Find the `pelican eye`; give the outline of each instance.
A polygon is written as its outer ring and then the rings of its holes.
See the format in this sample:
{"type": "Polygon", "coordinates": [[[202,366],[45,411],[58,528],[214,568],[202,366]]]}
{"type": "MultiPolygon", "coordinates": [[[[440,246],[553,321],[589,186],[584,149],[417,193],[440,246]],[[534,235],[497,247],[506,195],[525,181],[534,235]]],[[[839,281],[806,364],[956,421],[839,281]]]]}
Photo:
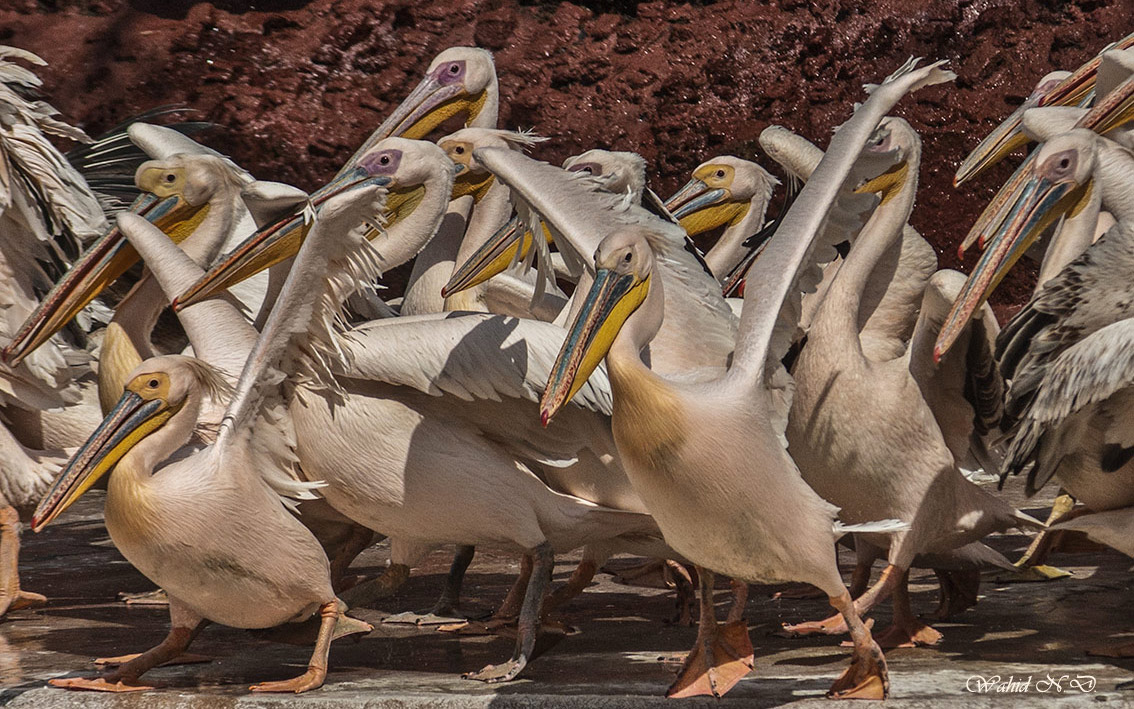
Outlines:
{"type": "Polygon", "coordinates": [[[1066,170],[1070,166],[1070,161],[1066,156],[1060,160],[1059,165],[1060,169],[1066,170]]]}
{"type": "Polygon", "coordinates": [[[454,75],[460,73],[460,67],[456,64],[451,64],[448,69],[449,73],[454,75]]]}
{"type": "Polygon", "coordinates": [[[148,388],[155,389],[159,387],[160,383],[158,379],[151,379],[148,383],[148,388]]]}
{"type": "Polygon", "coordinates": [[[724,178],[725,174],[724,170],[722,169],[718,169],[715,174],[717,178],[724,178]]]}
{"type": "Polygon", "coordinates": [[[176,179],[176,175],[172,173],[167,173],[165,176],[165,182],[169,183],[173,183],[176,179]]]}
{"type": "Polygon", "coordinates": [[[454,148],[454,152],[459,155],[463,155],[465,152],[465,148],[462,146],[458,146],[454,148]]]}
{"type": "Polygon", "coordinates": [[[382,165],[387,165],[390,163],[390,159],[388,155],[384,155],[379,159],[379,163],[382,165]]]}
{"type": "Polygon", "coordinates": [[[632,253],[628,251],[624,256],[623,261],[626,263],[630,263],[632,259],[632,253]]]}

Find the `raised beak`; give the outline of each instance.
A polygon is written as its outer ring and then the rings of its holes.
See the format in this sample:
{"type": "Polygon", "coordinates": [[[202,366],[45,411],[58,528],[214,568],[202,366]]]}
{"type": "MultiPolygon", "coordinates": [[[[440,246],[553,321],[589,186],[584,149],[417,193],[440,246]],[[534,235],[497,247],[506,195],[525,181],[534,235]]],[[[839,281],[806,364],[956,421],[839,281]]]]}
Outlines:
{"type": "Polygon", "coordinates": [[[609,351],[618,333],[628,318],[644,301],[649,289],[650,276],[640,280],[634,274],[620,274],[608,269],[597,269],[592,286],[583,305],[571,325],[541,399],[541,421],[545,427],[559,409],[575,395],[609,351]]]}
{"type": "Polygon", "coordinates": [[[1024,187],[1033,171],[1036,158],[1033,151],[1021,164],[1000,189],[978,217],[958,248],[958,259],[963,259],[965,251],[975,243],[984,250],[988,236],[999,229],[1017,204],[1024,187]]]}
{"type": "MultiPolygon", "coordinates": [[[[108,286],[141,259],[115,225],[94,243],[73,265],[60,281],[53,286],[0,354],[9,365],[15,366],[62,328],[108,286]]],[[[208,203],[192,206],[179,195],[160,198],[150,192],[142,192],[129,209],[154,224],[176,242],[182,241],[195,230],[208,213],[208,203]]]]}
{"type": "Polygon", "coordinates": [[[1101,97],[1090,110],[1080,121],[1079,126],[1091,129],[1102,136],[1134,119],[1134,77],[1131,77],[1112,90],[1105,97],[1101,97]]]}
{"type": "Polygon", "coordinates": [[[39,532],[87,491],[121,459],[138,442],[165,423],[176,411],[161,399],[146,400],[133,391],[127,390],[95,431],[70,460],[62,473],[38,504],[32,519],[32,531],[39,532]]]}
{"type": "MultiPolygon", "coordinates": [[[[533,245],[532,231],[520,228],[519,217],[515,216],[503,226],[471,256],[454,271],[450,279],[441,291],[443,298],[480,284],[505,270],[513,263],[521,261],[526,258],[533,245]]],[[[544,226],[545,237],[550,244],[552,238],[544,226]]]]}
{"type": "Polygon", "coordinates": [[[1029,138],[1022,130],[1023,114],[1035,106],[1035,102],[1025,102],[987,136],[978,145],[965,159],[957,170],[953,180],[954,188],[959,186],[996,164],[1013,151],[1029,143],[1029,138]]]}
{"type": "Polygon", "coordinates": [[[987,299],[1014,264],[1048,226],[1063,215],[1076,215],[1089,201],[1094,181],[1080,185],[1071,181],[1053,182],[1033,175],[1020,188],[998,230],[994,232],[984,253],[964,285],[944,323],[935,344],[934,359],[938,362],[964,330],[972,315],[987,299]]]}
{"type": "Polygon", "coordinates": [[[370,185],[387,185],[391,179],[386,176],[372,177],[362,167],[356,167],[337,176],[330,182],[311,195],[307,205],[291,214],[261,228],[219,259],[198,281],[171,302],[175,311],[210,297],[296,254],[324,203],[334,196],[355,188],[370,185]]]}
{"type": "Polygon", "coordinates": [[[476,96],[470,96],[462,83],[443,84],[432,73],[424,78],[353,156],[347,167],[353,167],[355,161],[381,140],[395,135],[411,139],[423,139],[448,119],[463,112],[471,117],[476,115],[486,100],[486,93],[482,92],[476,96]]]}

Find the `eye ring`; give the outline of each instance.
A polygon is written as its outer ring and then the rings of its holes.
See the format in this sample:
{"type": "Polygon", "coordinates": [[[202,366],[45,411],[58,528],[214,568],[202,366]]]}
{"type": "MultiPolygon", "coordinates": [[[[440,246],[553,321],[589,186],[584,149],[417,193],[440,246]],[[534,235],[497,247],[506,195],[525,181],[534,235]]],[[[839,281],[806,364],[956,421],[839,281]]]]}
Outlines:
{"type": "Polygon", "coordinates": [[[623,262],[626,263],[630,263],[632,259],[632,252],[628,251],[627,251],[625,255],[624,254],[623,262]]]}
{"type": "Polygon", "coordinates": [[[388,155],[384,155],[379,159],[379,163],[383,165],[387,165],[390,163],[390,159],[388,155]]]}
{"type": "Polygon", "coordinates": [[[459,73],[460,69],[458,64],[455,63],[450,65],[448,70],[450,74],[455,75],[459,73]]]}
{"type": "Polygon", "coordinates": [[[718,178],[723,178],[725,175],[725,171],[722,169],[718,169],[714,175],[718,178]]]}
{"type": "Polygon", "coordinates": [[[155,389],[159,387],[160,383],[158,379],[151,379],[148,383],[148,388],[155,389]]]}
{"type": "Polygon", "coordinates": [[[1063,157],[1059,163],[1059,168],[1065,170],[1069,167],[1070,161],[1068,157],[1063,157]]]}
{"type": "Polygon", "coordinates": [[[167,173],[165,176],[165,182],[169,183],[173,183],[176,179],[176,175],[172,173],[167,173]]]}
{"type": "Polygon", "coordinates": [[[454,148],[454,152],[459,155],[463,155],[465,152],[465,148],[462,146],[457,146],[454,148]]]}

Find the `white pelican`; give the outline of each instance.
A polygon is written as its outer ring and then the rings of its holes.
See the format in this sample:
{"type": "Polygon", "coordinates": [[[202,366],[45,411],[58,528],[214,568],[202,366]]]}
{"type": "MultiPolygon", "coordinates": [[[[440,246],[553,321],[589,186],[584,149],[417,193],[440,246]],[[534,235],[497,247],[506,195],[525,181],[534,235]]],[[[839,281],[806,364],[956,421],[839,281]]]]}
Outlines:
{"type": "MultiPolygon", "coordinates": [[[[53,679],[52,686],[114,692],[147,689],[136,682],[147,670],[182,653],[208,620],[243,628],[269,627],[319,614],[321,620],[318,640],[306,672],[291,680],[259,683],[251,689],[260,692],[301,692],[320,687],[326,675],[329,646],[345,609],[331,589],[329,564],[318,542],[289,510],[285,497],[310,497],[315,485],[299,481],[279,407],[275,368],[291,357],[293,335],[306,329],[307,319],[323,317],[320,283],[334,237],[320,238],[323,225],[332,235],[361,222],[380,192],[368,186],[327,204],[322,212],[243,371],[214,442],[202,448],[191,443],[204,399],[224,398],[230,389],[222,374],[194,358],[172,355],[148,359],[134,370],[117,405],[74,457],[37,509],[32,524],[37,531],[46,526],[105,474],[110,473],[105,515],[108,532],[127,560],[168,592],[172,630],[161,644],[137,656],[118,658],[124,664],[100,678],[53,679]]],[[[118,219],[122,230],[154,229],[137,215],[124,214],[118,219]]],[[[370,626],[355,620],[351,632],[367,632],[370,626]]]]}
{"type": "MultiPolygon", "coordinates": [[[[992,427],[998,418],[1002,387],[991,359],[995,320],[988,312],[969,333],[964,356],[934,366],[931,344],[953,294],[964,280],[960,273],[939,270],[925,285],[920,317],[908,342],[896,337],[899,347],[878,349],[862,333],[864,295],[871,278],[901,276],[875,272],[879,261],[899,244],[915,200],[921,141],[905,121],[891,118],[883,121],[869,151],[897,156],[897,163],[856,190],[882,194],[882,201],[855,242],[820,303],[795,366],[796,389],[787,431],[791,451],[806,481],[826,499],[841,507],[840,520],[854,522],[894,517],[911,525],[887,537],[872,534],[866,540],[889,551],[889,564],[878,583],[856,603],[864,610],[894,592],[894,626],[878,640],[885,645],[934,644],[941,635],[914,617],[905,588],[909,568],[917,554],[947,552],[1021,523],[1017,511],[967,480],[960,471],[961,455],[968,453],[974,426],[992,427]]],[[[823,623],[788,627],[788,631],[811,632],[843,629],[837,617],[823,623]]]]}
{"type": "MultiPolygon", "coordinates": [[[[845,531],[835,519],[838,509],[822,500],[804,482],[784,447],[781,393],[786,375],[780,365],[798,321],[798,284],[826,212],[880,118],[906,91],[952,78],[936,64],[918,71],[909,63],[872,91],[868,101],[836,132],[827,154],[760,260],[747,289],[737,350],[726,374],[696,381],[660,376],[642,362],[642,350],[669,316],[662,278],[654,278],[657,229],[631,217],[610,224],[596,254],[596,276],[585,305],[574,322],[543,398],[545,419],[556,412],[605,355],[612,386],[615,436],[632,480],[673,549],[704,567],[703,593],[711,592],[712,570],[750,581],[805,580],[825,590],[833,606],[845,615],[855,644],[852,665],[831,689],[832,696],[884,697],[888,691],[885,663],[840,579],[834,557],[834,540],[845,531]]],[[[725,691],[747,668],[737,668],[738,642],[747,635],[746,628],[719,631],[710,605],[704,606],[698,642],[672,692],[677,696],[725,691]]]]}
{"type": "Polygon", "coordinates": [[[472,47],[451,47],[438,54],[427,68],[426,75],[418,85],[382,124],[373,132],[340,171],[339,177],[355,166],[361,157],[372,150],[377,143],[389,137],[403,137],[409,139],[423,139],[448,120],[464,115],[466,127],[496,128],[499,109],[499,89],[492,54],[486,50],[472,47]]]}
{"type": "Polygon", "coordinates": [[[966,158],[959,167],[954,178],[954,186],[958,186],[982,173],[1017,148],[1027,144],[1030,138],[1022,129],[1023,116],[1031,108],[1047,106],[1075,106],[1091,101],[1094,95],[1105,95],[1105,91],[1094,91],[1103,57],[1108,51],[1134,48],[1134,32],[1105,47],[1093,58],[1073,72],[1057,71],[1047,74],[1038,82],[1033,91],[1018,108],[983,140],[966,158]]]}
{"type": "Polygon", "coordinates": [[[704,258],[713,275],[722,281],[741,261],[746,253],[744,242],[763,228],[767,208],[778,180],[756,163],[724,154],[704,162],[695,169],[689,182],[666,201],[666,206],[690,236],[694,237],[724,226],[724,230],[704,258]]]}

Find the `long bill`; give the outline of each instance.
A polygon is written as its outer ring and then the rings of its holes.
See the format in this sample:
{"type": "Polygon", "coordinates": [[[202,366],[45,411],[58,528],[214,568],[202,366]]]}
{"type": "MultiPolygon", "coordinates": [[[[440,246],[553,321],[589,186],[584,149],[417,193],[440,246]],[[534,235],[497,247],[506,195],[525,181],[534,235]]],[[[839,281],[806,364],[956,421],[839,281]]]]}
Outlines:
{"type": "Polygon", "coordinates": [[[165,424],[176,412],[177,408],[171,408],[163,398],[147,399],[128,389],[95,431],[70,460],[61,474],[39,503],[32,517],[32,531],[39,532],[76,501],[119,462],[124,455],[142,439],[165,424]]]}
{"type": "Polygon", "coordinates": [[[569,328],[566,339],[556,360],[541,399],[541,421],[545,427],[554,415],[577,393],[609,351],[622,327],[630,316],[644,301],[649,290],[650,276],[640,279],[633,274],[620,274],[610,269],[597,269],[594,281],[583,305],[569,328]]]}
{"type": "MultiPolygon", "coordinates": [[[[521,227],[518,216],[514,216],[468,258],[454,270],[452,276],[440,292],[444,298],[480,284],[509,268],[512,264],[526,259],[533,246],[532,232],[521,227]]],[[[544,236],[548,243],[553,242],[550,233],[544,225],[544,236]]]]}
{"type": "MultiPolygon", "coordinates": [[[[0,355],[9,365],[15,366],[61,329],[108,286],[139,261],[140,257],[115,225],[94,243],[73,265],[60,281],[51,288],[0,355]]],[[[198,206],[191,205],[181,196],[177,194],[161,198],[150,192],[142,192],[130,207],[130,211],[145,218],[179,243],[189,236],[207,215],[209,209],[208,202],[198,206]]]]}
{"type": "Polygon", "coordinates": [[[731,200],[729,191],[721,188],[712,188],[702,180],[693,178],[666,201],[665,206],[690,236],[695,236],[728,223],[733,223],[745,216],[749,203],[731,200]]]}
{"type": "Polygon", "coordinates": [[[371,185],[386,186],[390,181],[389,176],[372,177],[360,166],[341,174],[311,195],[308,204],[294,213],[262,227],[218,260],[200,279],[172,301],[172,307],[177,310],[215,295],[296,254],[324,203],[332,197],[355,188],[371,185]]]}
{"type": "Polygon", "coordinates": [[[1081,185],[1071,181],[1054,182],[1032,175],[1022,186],[1017,197],[1006,218],[990,240],[989,245],[961,290],[946,319],[935,343],[934,358],[938,362],[964,330],[973,314],[987,299],[1015,263],[1035,241],[1043,231],[1057,219],[1065,215],[1074,216],[1089,203],[1094,181],[1089,180],[1081,185]]]}

